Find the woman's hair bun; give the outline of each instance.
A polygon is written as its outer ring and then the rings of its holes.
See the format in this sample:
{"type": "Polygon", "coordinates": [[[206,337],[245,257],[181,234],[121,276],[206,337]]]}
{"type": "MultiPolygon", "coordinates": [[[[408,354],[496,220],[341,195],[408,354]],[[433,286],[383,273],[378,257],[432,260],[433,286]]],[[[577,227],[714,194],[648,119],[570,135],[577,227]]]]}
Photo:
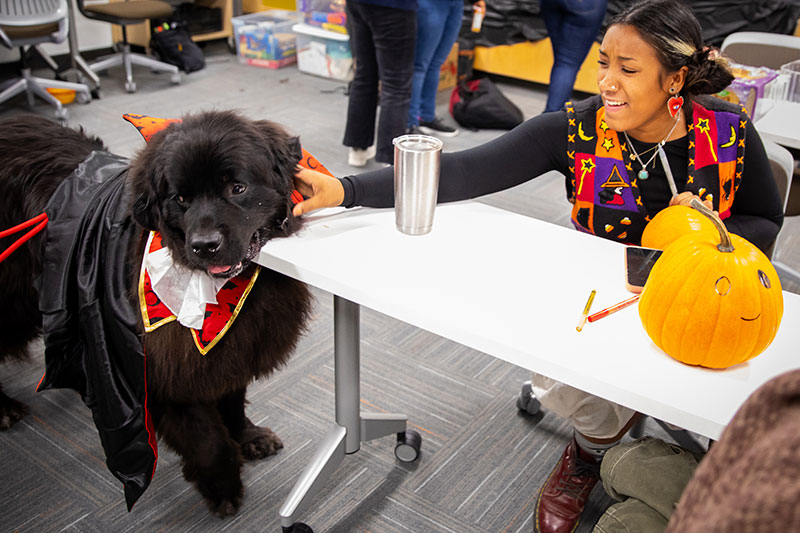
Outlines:
{"type": "Polygon", "coordinates": [[[684,92],[693,95],[713,94],[723,90],[733,81],[734,77],[726,59],[720,55],[716,49],[705,47],[695,51],[688,59],[687,65],[688,69],[684,86],[684,92]]]}

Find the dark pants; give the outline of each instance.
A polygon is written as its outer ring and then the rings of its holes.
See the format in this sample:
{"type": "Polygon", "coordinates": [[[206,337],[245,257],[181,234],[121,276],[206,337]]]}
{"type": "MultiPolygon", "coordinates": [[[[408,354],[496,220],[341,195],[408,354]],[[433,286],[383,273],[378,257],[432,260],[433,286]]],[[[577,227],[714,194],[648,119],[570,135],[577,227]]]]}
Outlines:
{"type": "Polygon", "coordinates": [[[554,63],[551,71],[547,102],[545,112],[560,110],[566,101],[571,99],[572,91],[576,76],[592,45],[602,24],[607,9],[607,0],[540,0],[541,15],[544,20],[553,49],[554,63]]]}
{"type": "Polygon", "coordinates": [[[343,143],[346,146],[364,149],[372,145],[374,140],[376,110],[378,103],[378,80],[381,82],[376,161],[386,163],[393,163],[393,138],[405,134],[412,82],[416,28],[416,12],[362,3],[350,0],[346,4],[352,51],[355,62],[355,75],[350,87],[347,121],[343,143]]]}

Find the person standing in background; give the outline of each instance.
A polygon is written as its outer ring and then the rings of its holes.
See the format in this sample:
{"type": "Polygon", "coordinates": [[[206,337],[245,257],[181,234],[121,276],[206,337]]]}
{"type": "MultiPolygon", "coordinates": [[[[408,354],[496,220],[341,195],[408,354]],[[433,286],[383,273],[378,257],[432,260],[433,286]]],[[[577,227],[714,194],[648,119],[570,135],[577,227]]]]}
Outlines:
{"type": "MultiPolygon", "coordinates": [[[[417,41],[413,70],[413,82],[407,124],[409,132],[419,132],[431,135],[449,137],[457,135],[458,130],[446,124],[435,115],[436,99],[440,77],[440,70],[458,36],[462,21],[463,0],[418,0],[418,10],[417,41]]],[[[485,9],[484,0],[478,0],[474,5],[480,5],[485,9]]]]}
{"type": "Polygon", "coordinates": [[[350,87],[346,126],[343,144],[349,148],[348,162],[351,166],[362,167],[374,156],[377,162],[389,164],[393,162],[393,139],[405,133],[409,102],[411,94],[411,82],[414,63],[415,41],[417,25],[416,0],[348,0],[346,7],[352,52],[355,63],[355,75],[350,87]],[[378,119],[377,145],[375,145],[375,127],[379,93],[378,84],[379,80],[381,84],[380,95],[380,115],[378,119]]]}
{"type": "Polygon", "coordinates": [[[550,76],[548,95],[545,112],[557,111],[561,109],[565,102],[572,99],[572,92],[576,76],[592,45],[601,27],[607,8],[607,0],[540,0],[541,14],[550,38],[553,51],[554,61],[550,76]]]}

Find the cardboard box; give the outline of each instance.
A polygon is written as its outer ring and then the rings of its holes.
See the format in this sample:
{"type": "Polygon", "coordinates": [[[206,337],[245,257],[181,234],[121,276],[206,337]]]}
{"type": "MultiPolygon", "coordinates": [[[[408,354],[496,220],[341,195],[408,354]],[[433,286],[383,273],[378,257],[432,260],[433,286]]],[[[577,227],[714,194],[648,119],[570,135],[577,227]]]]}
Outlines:
{"type": "Polygon", "coordinates": [[[457,81],[458,69],[458,44],[456,41],[441,68],[438,87],[438,91],[449,89],[455,87],[457,81]]]}
{"type": "Polygon", "coordinates": [[[291,29],[296,33],[298,69],[303,72],[329,78],[345,81],[349,81],[353,79],[354,68],[348,35],[304,24],[296,24],[291,29]]]}
{"type": "Polygon", "coordinates": [[[237,55],[240,62],[260,67],[277,68],[296,62],[296,38],[291,29],[296,22],[301,19],[302,15],[291,11],[281,10],[270,10],[232,18],[232,22],[237,49],[237,55]]]}

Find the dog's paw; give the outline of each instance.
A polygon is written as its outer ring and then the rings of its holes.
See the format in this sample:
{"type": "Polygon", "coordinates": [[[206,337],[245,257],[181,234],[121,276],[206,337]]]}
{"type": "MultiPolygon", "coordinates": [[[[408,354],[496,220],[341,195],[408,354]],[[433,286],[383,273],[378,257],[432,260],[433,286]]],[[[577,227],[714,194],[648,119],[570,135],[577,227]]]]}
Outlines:
{"type": "Polygon", "coordinates": [[[28,414],[28,409],[25,404],[6,396],[0,404],[0,430],[6,430],[8,429],[23,418],[28,414]]]}
{"type": "Polygon", "coordinates": [[[270,429],[266,427],[251,426],[244,431],[240,443],[242,454],[247,460],[254,460],[263,458],[274,454],[284,446],[279,437],[270,429]]]}
{"type": "Polygon", "coordinates": [[[236,514],[242,502],[244,489],[238,476],[234,479],[223,480],[225,478],[209,478],[199,481],[197,485],[199,490],[203,496],[206,504],[211,513],[221,518],[227,517],[236,514]]]}
{"type": "Polygon", "coordinates": [[[224,518],[236,514],[241,503],[241,498],[234,499],[227,499],[215,500],[205,499],[206,503],[211,513],[212,513],[220,518],[224,518]]]}

